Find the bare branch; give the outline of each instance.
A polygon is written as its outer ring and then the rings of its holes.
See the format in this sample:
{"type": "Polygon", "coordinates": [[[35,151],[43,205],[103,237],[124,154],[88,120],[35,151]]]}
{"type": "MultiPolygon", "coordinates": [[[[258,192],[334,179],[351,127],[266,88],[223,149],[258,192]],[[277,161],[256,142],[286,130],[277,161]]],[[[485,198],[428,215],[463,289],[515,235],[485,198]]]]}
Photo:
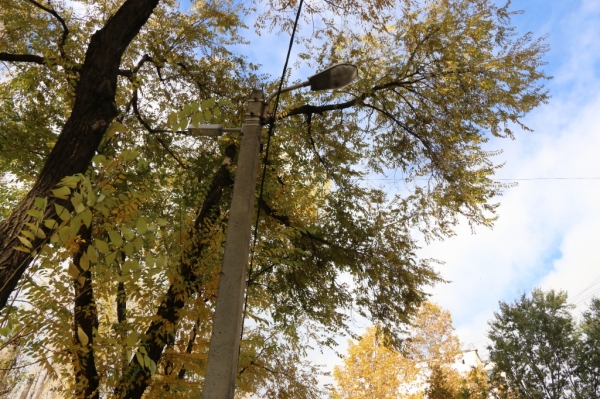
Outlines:
{"type": "Polygon", "coordinates": [[[53,8],[45,6],[41,4],[34,0],[27,0],[28,2],[41,9],[49,13],[53,16],[59,21],[62,26],[63,32],[61,39],[58,45],[60,54],[62,58],[66,58],[66,55],[64,51],[64,46],[66,42],[67,38],[69,34],[69,30],[64,20],[53,8]]]}
{"type": "MultiPolygon", "coordinates": [[[[164,131],[159,131],[152,128],[142,117],[139,111],[138,106],[138,100],[137,89],[133,92],[132,102],[133,110],[135,115],[138,120],[144,127],[149,133],[160,133],[164,131]]],[[[161,145],[176,161],[182,168],[186,169],[188,168],[182,160],[172,152],[172,151],[160,137],[154,136],[161,145]]]]}
{"type": "MultiPolygon", "coordinates": [[[[0,61],[9,62],[33,63],[41,65],[46,65],[50,59],[40,56],[31,54],[15,54],[4,52],[0,52],[0,61]]],[[[120,76],[131,77],[136,69],[134,71],[125,69],[119,69],[118,74],[120,76]]],[[[78,64],[70,68],[75,71],[80,71],[82,66],[78,64]]]]}

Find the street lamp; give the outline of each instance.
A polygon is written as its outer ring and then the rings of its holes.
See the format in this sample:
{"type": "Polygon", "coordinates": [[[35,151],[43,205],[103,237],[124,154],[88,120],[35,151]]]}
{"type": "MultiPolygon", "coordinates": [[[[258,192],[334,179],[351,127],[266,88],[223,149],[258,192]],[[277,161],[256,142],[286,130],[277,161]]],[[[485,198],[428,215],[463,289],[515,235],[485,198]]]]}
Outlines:
{"type": "MultiPolygon", "coordinates": [[[[226,236],[226,241],[211,338],[204,386],[203,399],[234,399],[241,331],[252,220],[260,144],[260,134],[263,126],[265,111],[276,93],[269,96],[265,101],[263,90],[252,90],[241,130],[242,136],[226,236]]],[[[279,93],[290,91],[302,87],[310,86],[312,90],[329,90],[343,87],[358,78],[357,67],[349,64],[337,64],[312,76],[305,82],[284,88],[279,93]]],[[[239,129],[226,129],[219,125],[201,125],[189,129],[190,135],[218,136],[227,131],[239,131],[239,129]]]]}
{"type": "MultiPolygon", "coordinates": [[[[308,80],[300,83],[283,88],[279,91],[273,93],[266,98],[264,112],[268,111],[268,107],[273,98],[278,94],[291,91],[300,88],[310,86],[311,91],[330,90],[341,88],[351,83],[358,78],[358,72],[357,67],[351,64],[340,63],[332,66],[308,78],[308,80]]],[[[224,133],[229,132],[240,132],[242,128],[225,128],[219,124],[201,124],[196,128],[189,128],[188,131],[192,136],[209,136],[213,137],[220,136],[224,133]]]]}

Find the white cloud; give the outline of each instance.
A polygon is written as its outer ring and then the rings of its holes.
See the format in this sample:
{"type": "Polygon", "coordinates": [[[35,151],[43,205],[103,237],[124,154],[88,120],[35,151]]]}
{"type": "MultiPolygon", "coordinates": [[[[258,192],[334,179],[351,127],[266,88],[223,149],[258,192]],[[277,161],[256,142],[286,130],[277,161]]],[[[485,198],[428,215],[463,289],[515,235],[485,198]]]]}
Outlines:
{"type": "MultiPolygon", "coordinates": [[[[477,235],[471,235],[467,226],[460,227],[457,237],[433,244],[423,249],[422,254],[447,261],[439,270],[453,283],[433,288],[434,299],[451,311],[461,340],[475,343],[481,349],[484,345],[487,321],[493,318],[499,300],[512,301],[519,293],[528,292],[535,286],[567,290],[571,297],[588,286],[600,273],[600,256],[598,227],[600,223],[600,180],[531,180],[520,182],[519,186],[508,190],[500,200],[500,218],[493,230],[478,229],[477,235]]],[[[600,7],[597,2],[587,1],[551,26],[551,38],[555,37],[560,53],[552,55],[551,59],[561,61],[561,65],[549,67],[556,78],[550,85],[553,96],[549,105],[542,107],[527,118],[527,124],[534,129],[534,133],[521,132],[515,141],[495,140],[490,144],[505,151],[501,158],[508,163],[498,174],[498,178],[581,177],[600,177],[600,112],[599,33],[600,7]]]]}
{"type": "MultiPolygon", "coordinates": [[[[498,301],[512,301],[520,294],[537,286],[565,290],[572,296],[597,282],[587,293],[600,288],[600,248],[600,180],[568,180],[524,180],[500,197],[499,219],[493,230],[481,228],[473,236],[466,224],[459,227],[456,236],[442,242],[434,242],[421,250],[419,255],[446,261],[439,268],[442,276],[453,283],[434,286],[432,299],[452,313],[459,338],[466,344],[472,343],[480,350],[485,350],[487,325],[498,308],[498,301]]],[[[600,178],[600,3],[596,0],[586,0],[566,3],[559,1],[526,0],[516,6],[526,9],[529,26],[521,24],[520,31],[549,32],[549,42],[552,46],[547,71],[556,78],[548,83],[553,97],[548,105],[539,108],[526,118],[526,123],[534,132],[516,132],[517,140],[491,140],[490,149],[505,149],[498,162],[508,162],[496,177],[517,179],[554,177],[567,178],[600,178]],[[543,16],[535,15],[536,8],[542,12],[543,16]]],[[[318,358],[332,369],[341,362],[331,352],[318,358]]],[[[341,343],[339,350],[343,353],[346,343],[341,343]]]]}

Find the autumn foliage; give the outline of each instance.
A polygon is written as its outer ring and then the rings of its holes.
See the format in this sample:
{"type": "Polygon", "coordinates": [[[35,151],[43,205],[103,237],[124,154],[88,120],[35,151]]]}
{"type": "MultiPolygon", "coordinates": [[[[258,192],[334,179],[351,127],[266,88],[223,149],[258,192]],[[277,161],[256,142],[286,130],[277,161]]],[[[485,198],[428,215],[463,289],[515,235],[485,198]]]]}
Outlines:
{"type": "MultiPolygon", "coordinates": [[[[192,1],[183,5],[173,0],[64,1],[4,0],[0,9],[0,321],[0,347],[17,346],[31,366],[54,382],[53,389],[68,397],[162,398],[197,395],[201,392],[240,136],[231,132],[219,138],[190,137],[186,127],[200,123],[217,123],[239,128],[246,98],[253,88],[275,89],[275,78],[259,74],[259,67],[236,52],[250,17],[259,33],[287,34],[298,1],[192,1]]],[[[376,324],[398,349],[402,342],[394,342],[426,297],[425,288],[442,280],[431,260],[417,257],[418,237],[429,240],[452,235],[454,226],[463,217],[474,225],[491,226],[495,217],[494,197],[505,187],[493,181],[495,153],[482,149],[489,137],[513,137],[525,114],[547,100],[541,67],[545,44],[529,34],[520,37],[509,24],[512,11],[486,0],[383,0],[311,1],[303,15],[304,21],[318,21],[314,29],[300,29],[301,61],[315,71],[342,61],[357,64],[361,80],[344,90],[325,93],[296,92],[282,96],[280,112],[265,119],[265,125],[277,123],[266,166],[263,196],[256,201],[261,212],[247,285],[248,298],[239,369],[238,390],[267,398],[318,397],[323,394],[316,384],[319,369],[303,358],[309,345],[332,345],[336,336],[349,330],[348,312],[358,312],[376,324]],[[408,190],[389,192],[372,182],[395,175],[408,190]]]]}

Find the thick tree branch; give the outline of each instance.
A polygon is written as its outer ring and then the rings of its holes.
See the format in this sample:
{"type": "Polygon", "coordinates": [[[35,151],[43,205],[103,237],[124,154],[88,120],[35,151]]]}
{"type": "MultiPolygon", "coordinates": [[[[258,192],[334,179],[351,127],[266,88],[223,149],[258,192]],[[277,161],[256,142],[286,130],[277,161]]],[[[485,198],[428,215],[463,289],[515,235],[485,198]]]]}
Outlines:
{"type": "MultiPolygon", "coordinates": [[[[49,59],[41,56],[30,54],[15,54],[3,52],[0,52],[0,61],[8,62],[27,63],[33,63],[41,65],[45,65],[48,63],[49,59]]],[[[138,70],[119,69],[118,74],[120,76],[131,77],[138,70]]],[[[76,71],[80,71],[82,66],[78,64],[69,69],[76,71]]]]}
{"type": "MultiPolygon", "coordinates": [[[[302,114],[306,115],[315,114],[321,114],[328,111],[341,110],[353,107],[357,105],[361,105],[365,99],[372,97],[376,93],[380,91],[397,87],[405,87],[413,85],[427,79],[426,75],[419,78],[411,80],[393,81],[380,85],[373,86],[368,93],[364,93],[351,100],[337,104],[327,104],[319,106],[316,106],[308,104],[285,111],[280,113],[275,116],[275,120],[283,119],[287,117],[302,114]]],[[[412,77],[416,74],[412,74],[408,77],[412,77]]]]}
{"type": "MultiPolygon", "coordinates": [[[[50,192],[63,177],[85,172],[89,165],[110,123],[118,113],[115,102],[116,87],[122,55],[141,28],[145,24],[160,0],[127,0],[107,22],[104,27],[92,35],[80,73],[80,77],[76,90],[73,109],[34,185],[23,200],[14,211],[0,226],[0,309],[4,307],[22,275],[31,261],[31,254],[14,250],[19,244],[17,237],[26,222],[34,221],[27,211],[32,208],[36,197],[50,197],[50,192]]],[[[54,198],[49,198],[46,218],[54,216],[54,198]]],[[[32,244],[37,247],[43,242],[39,239],[32,244]]]]}
{"type": "Polygon", "coordinates": [[[133,82],[133,77],[141,68],[146,62],[154,62],[151,56],[147,54],[144,54],[140,60],[132,70],[130,69],[120,69],[119,71],[119,75],[127,77],[129,80],[133,82]]]}
{"type": "Polygon", "coordinates": [[[329,104],[318,106],[308,104],[286,111],[281,112],[275,116],[275,120],[279,120],[291,116],[305,114],[305,115],[312,114],[320,114],[329,111],[346,109],[360,104],[367,96],[365,93],[355,98],[346,102],[337,104],[329,104]]]}
{"type": "Polygon", "coordinates": [[[34,64],[45,65],[46,63],[46,59],[40,56],[29,54],[13,54],[4,52],[0,52],[0,61],[13,62],[36,63],[34,64]]]}

